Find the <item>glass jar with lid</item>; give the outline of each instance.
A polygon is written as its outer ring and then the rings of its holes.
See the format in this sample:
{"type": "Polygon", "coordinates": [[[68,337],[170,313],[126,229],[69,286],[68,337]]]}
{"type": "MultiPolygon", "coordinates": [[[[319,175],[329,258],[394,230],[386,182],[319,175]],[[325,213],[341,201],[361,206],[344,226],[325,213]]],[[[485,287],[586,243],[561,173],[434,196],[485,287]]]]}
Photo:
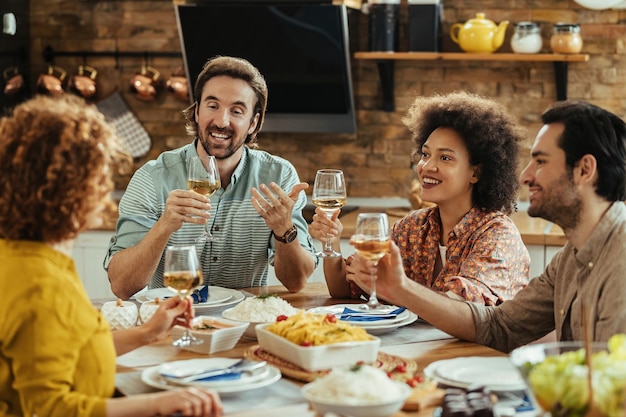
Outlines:
{"type": "Polygon", "coordinates": [[[553,27],[553,34],[550,41],[551,48],[554,53],[569,54],[574,54],[579,53],[582,49],[583,42],[580,33],[580,27],[578,24],[568,23],[556,23],[553,27]]]}
{"type": "Polygon", "coordinates": [[[543,44],[539,24],[535,22],[518,22],[515,26],[515,30],[512,38],[511,39],[511,47],[514,53],[528,53],[526,54],[538,53],[541,49],[543,44]]]}

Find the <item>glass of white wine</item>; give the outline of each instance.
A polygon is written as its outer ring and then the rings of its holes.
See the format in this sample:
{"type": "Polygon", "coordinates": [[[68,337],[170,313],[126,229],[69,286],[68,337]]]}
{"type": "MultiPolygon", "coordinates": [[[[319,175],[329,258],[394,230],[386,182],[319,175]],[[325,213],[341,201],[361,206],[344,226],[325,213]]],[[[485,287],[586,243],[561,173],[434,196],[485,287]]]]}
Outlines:
{"type": "MultiPolygon", "coordinates": [[[[312,194],[312,201],[314,205],[320,208],[324,211],[328,218],[331,218],[335,212],[339,210],[346,204],[347,200],[346,188],[344,176],[342,170],[332,169],[323,169],[317,171],[312,194]]],[[[324,244],[323,250],[315,254],[319,257],[338,257],[342,254],[333,250],[330,237],[327,237],[324,244]]]]}
{"type": "MultiPolygon", "coordinates": [[[[164,272],[164,285],[176,293],[182,299],[188,296],[202,281],[202,272],[196,250],[195,245],[174,245],[167,247],[165,255],[164,272]]],[[[184,333],[180,338],[173,342],[173,346],[184,347],[203,343],[203,341],[194,337],[187,327],[184,333]]]]}
{"type": "MultiPolygon", "coordinates": [[[[216,160],[214,156],[194,156],[189,159],[188,168],[187,189],[191,190],[209,197],[213,195],[221,186],[221,180],[216,160]]],[[[209,223],[208,219],[205,228],[204,233],[196,239],[196,242],[213,241],[218,239],[209,232],[209,223]]]]}
{"type": "Polygon", "coordinates": [[[360,306],[361,309],[370,310],[380,310],[382,307],[378,300],[376,290],[376,267],[380,259],[389,252],[390,240],[390,234],[388,216],[384,213],[360,213],[357,218],[355,233],[352,238],[352,243],[357,253],[361,256],[373,262],[374,266],[370,272],[372,279],[370,294],[368,302],[360,306]]]}

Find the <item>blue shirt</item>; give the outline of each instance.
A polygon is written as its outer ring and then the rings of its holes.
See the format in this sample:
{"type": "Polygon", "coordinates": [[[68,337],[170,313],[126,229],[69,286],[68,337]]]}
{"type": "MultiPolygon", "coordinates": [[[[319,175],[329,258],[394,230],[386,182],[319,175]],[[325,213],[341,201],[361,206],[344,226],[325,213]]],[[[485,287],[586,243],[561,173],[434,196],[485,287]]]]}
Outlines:
{"type": "MultiPolygon", "coordinates": [[[[245,147],[240,163],[234,171],[229,185],[212,195],[209,225],[211,233],[219,240],[195,243],[203,269],[205,284],[231,288],[262,286],[267,284],[268,264],[273,265],[275,245],[272,231],[252,205],[250,189],[274,181],[288,193],[300,180],[292,164],[284,159],[265,152],[245,147]]],[[[150,161],[135,172],[119,204],[119,216],[115,235],[110,243],[105,263],[106,269],[111,257],[119,251],[138,244],[163,213],[169,192],[175,189],[186,189],[187,173],[187,160],[196,154],[195,142],[180,148],[162,153],[156,160],[150,161]]],[[[317,264],[312,240],[308,232],[308,226],[302,215],[302,210],[306,204],[305,193],[300,193],[293,209],[292,220],[298,231],[299,244],[309,251],[317,264]]],[[[169,238],[168,245],[179,244],[190,244],[203,233],[205,226],[186,223],[169,238]]],[[[148,288],[163,287],[164,253],[155,253],[161,259],[148,288]]]]}

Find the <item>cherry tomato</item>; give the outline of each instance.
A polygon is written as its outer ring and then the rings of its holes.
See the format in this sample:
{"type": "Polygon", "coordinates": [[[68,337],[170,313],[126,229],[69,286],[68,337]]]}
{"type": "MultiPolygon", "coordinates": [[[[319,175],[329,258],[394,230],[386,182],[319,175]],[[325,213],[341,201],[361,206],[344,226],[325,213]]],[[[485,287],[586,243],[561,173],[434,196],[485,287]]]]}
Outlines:
{"type": "Polygon", "coordinates": [[[396,366],[394,370],[395,372],[404,373],[406,372],[406,365],[402,364],[400,364],[396,366]]]}

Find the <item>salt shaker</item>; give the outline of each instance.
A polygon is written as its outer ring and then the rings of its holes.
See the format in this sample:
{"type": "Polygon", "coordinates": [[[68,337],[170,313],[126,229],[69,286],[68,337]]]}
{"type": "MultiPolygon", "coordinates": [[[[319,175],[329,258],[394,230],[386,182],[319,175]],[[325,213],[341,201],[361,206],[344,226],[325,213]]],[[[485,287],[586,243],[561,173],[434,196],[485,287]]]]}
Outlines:
{"type": "Polygon", "coordinates": [[[537,53],[541,50],[543,42],[540,32],[540,28],[538,23],[525,21],[526,22],[518,22],[515,26],[515,30],[511,42],[511,48],[516,53],[522,53],[530,54],[537,53]]]}

